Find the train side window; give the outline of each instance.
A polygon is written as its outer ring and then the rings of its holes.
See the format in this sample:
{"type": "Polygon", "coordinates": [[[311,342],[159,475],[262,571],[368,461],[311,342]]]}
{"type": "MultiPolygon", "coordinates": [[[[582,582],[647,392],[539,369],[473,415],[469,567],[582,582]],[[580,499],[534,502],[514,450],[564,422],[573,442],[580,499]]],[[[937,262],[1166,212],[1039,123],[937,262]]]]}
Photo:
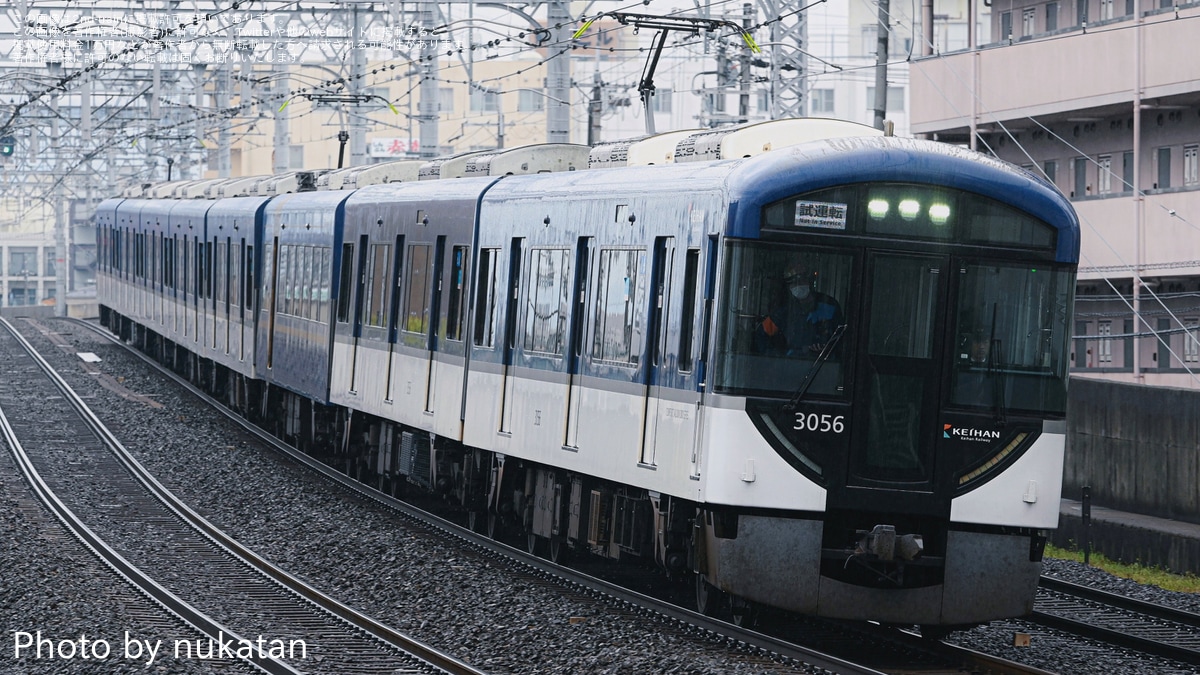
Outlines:
{"type": "Polygon", "coordinates": [[[696,302],[698,286],[698,266],[700,258],[700,250],[696,248],[690,248],[686,251],[685,264],[685,274],[683,291],[684,295],[681,311],[680,336],[678,354],[678,367],[680,372],[690,372],[693,367],[693,359],[694,325],[696,313],[696,302]]]}
{"type": "Polygon", "coordinates": [[[466,246],[453,246],[452,251],[450,282],[448,301],[446,332],[446,339],[459,341],[463,339],[462,332],[464,312],[464,305],[465,281],[468,258],[466,246]]]}
{"type": "Polygon", "coordinates": [[[597,286],[594,337],[592,355],[595,359],[627,365],[637,365],[642,349],[646,307],[645,288],[641,278],[645,263],[646,252],[640,250],[611,249],[600,251],[599,282],[597,286]]]}
{"type": "Polygon", "coordinates": [[[383,327],[387,325],[386,311],[388,306],[387,297],[389,286],[387,282],[388,276],[388,266],[391,248],[391,244],[372,244],[366,276],[368,280],[366,305],[367,309],[367,317],[365,324],[370,326],[383,327]]]}
{"type": "Polygon", "coordinates": [[[474,303],[474,335],[473,342],[476,347],[494,348],[496,328],[495,321],[498,307],[497,276],[497,262],[499,258],[500,248],[480,249],[476,291],[474,303]]]}
{"type": "Polygon", "coordinates": [[[528,282],[526,288],[528,292],[525,335],[523,348],[527,351],[551,355],[561,355],[563,350],[570,292],[568,256],[570,251],[564,249],[534,249],[531,253],[528,282]]]}
{"type": "Polygon", "coordinates": [[[341,323],[348,323],[350,319],[351,300],[353,279],[354,243],[343,243],[340,264],[338,308],[337,313],[337,321],[341,323]]]}
{"type": "Polygon", "coordinates": [[[433,264],[430,245],[414,245],[410,247],[408,266],[409,272],[409,284],[406,302],[405,320],[401,330],[414,333],[426,333],[429,324],[430,302],[431,298],[430,285],[433,264]]]}

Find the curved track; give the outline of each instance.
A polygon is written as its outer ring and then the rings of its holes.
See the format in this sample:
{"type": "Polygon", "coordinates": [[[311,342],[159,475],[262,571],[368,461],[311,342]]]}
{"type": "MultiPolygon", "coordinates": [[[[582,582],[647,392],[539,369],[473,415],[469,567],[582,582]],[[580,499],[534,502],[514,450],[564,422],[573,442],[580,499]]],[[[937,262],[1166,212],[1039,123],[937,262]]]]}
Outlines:
{"type": "MultiPolygon", "coordinates": [[[[10,364],[0,385],[10,417],[0,412],[0,425],[21,469],[37,496],[69,527],[119,573],[208,638],[208,646],[229,645],[229,653],[249,651],[245,659],[265,672],[290,674],[303,672],[356,673],[432,672],[477,675],[481,672],[363,615],[284,572],[221,532],[167,491],[133,459],[68,385],[7,321],[0,319],[6,331],[0,337],[0,349],[10,364]],[[287,647],[284,657],[275,656],[275,639],[287,647]],[[9,417],[39,423],[9,424],[9,417]],[[77,513],[87,513],[91,522],[87,525],[77,513]],[[256,649],[241,650],[242,644],[257,645],[256,649]]],[[[204,648],[196,641],[197,655],[204,648]]]]}

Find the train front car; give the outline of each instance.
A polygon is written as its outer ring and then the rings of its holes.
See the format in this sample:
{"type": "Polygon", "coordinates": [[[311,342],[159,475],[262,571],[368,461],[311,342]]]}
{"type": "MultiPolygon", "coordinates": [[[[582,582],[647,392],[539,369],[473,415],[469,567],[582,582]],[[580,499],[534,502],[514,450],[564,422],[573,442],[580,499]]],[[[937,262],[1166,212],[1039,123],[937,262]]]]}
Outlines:
{"type": "Polygon", "coordinates": [[[1064,444],[1069,332],[1079,241],[1078,221],[1067,201],[1051,187],[1020,169],[955,147],[896,138],[835,139],[768,153],[743,162],[730,174],[731,213],[724,242],[714,327],[715,339],[705,416],[704,510],[695,556],[701,605],[714,587],[746,600],[824,616],[934,626],[967,625],[1031,612],[1047,529],[1057,527],[1064,444]]]}

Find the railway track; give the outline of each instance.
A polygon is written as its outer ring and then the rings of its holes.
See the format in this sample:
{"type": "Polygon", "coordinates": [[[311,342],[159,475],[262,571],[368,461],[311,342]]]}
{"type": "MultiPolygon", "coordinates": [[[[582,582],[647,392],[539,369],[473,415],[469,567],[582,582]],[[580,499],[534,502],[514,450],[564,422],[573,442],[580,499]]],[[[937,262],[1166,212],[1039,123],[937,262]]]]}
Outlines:
{"type": "Polygon", "coordinates": [[[1043,625],[1138,651],[1200,666],[1200,615],[1098,590],[1043,576],[1040,582],[1032,620],[1043,625]]]}
{"type": "Polygon", "coordinates": [[[174,659],[205,659],[215,655],[241,659],[268,673],[324,672],[337,674],[414,672],[478,675],[478,670],[410,638],[342,604],[271,564],[220,531],[176,498],[143,469],[59,375],[6,320],[0,319],[0,357],[7,365],[0,383],[0,427],[21,471],[39,499],[91,549],[140,590],[194,628],[201,638],[166,636],[165,645],[174,659]]]}
{"type": "Polygon", "coordinates": [[[418,526],[435,529],[497,559],[516,560],[529,569],[531,583],[557,585],[571,593],[605,597],[618,604],[618,612],[653,613],[667,620],[676,630],[699,631],[737,648],[749,662],[776,661],[786,664],[775,672],[887,673],[960,673],[983,672],[1045,675],[1045,671],[970,650],[864,625],[828,628],[825,640],[833,656],[786,638],[773,637],[699,614],[668,600],[652,597],[550,562],[516,547],[508,546],[400,500],[387,496],[300,452],[254,426],[150,358],[114,339],[110,334],[86,322],[75,322],[124,348],[211,405],[213,409],[275,449],[363,499],[379,503],[418,526]],[[864,659],[864,644],[873,644],[864,659]]]}

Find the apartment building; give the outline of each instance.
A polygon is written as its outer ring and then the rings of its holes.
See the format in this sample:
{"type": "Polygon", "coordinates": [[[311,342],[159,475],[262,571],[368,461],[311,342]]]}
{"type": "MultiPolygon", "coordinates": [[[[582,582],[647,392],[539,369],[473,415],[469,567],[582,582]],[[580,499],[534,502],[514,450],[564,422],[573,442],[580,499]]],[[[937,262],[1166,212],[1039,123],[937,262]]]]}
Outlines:
{"type": "Polygon", "coordinates": [[[1082,245],[1074,330],[1073,373],[1164,386],[1200,388],[1200,301],[1200,60],[1195,57],[1194,43],[1200,24],[1200,1],[1174,5],[1168,0],[993,0],[989,30],[979,48],[918,59],[911,64],[911,132],[973,147],[1041,174],[1072,200],[1082,223],[1082,245]]]}

